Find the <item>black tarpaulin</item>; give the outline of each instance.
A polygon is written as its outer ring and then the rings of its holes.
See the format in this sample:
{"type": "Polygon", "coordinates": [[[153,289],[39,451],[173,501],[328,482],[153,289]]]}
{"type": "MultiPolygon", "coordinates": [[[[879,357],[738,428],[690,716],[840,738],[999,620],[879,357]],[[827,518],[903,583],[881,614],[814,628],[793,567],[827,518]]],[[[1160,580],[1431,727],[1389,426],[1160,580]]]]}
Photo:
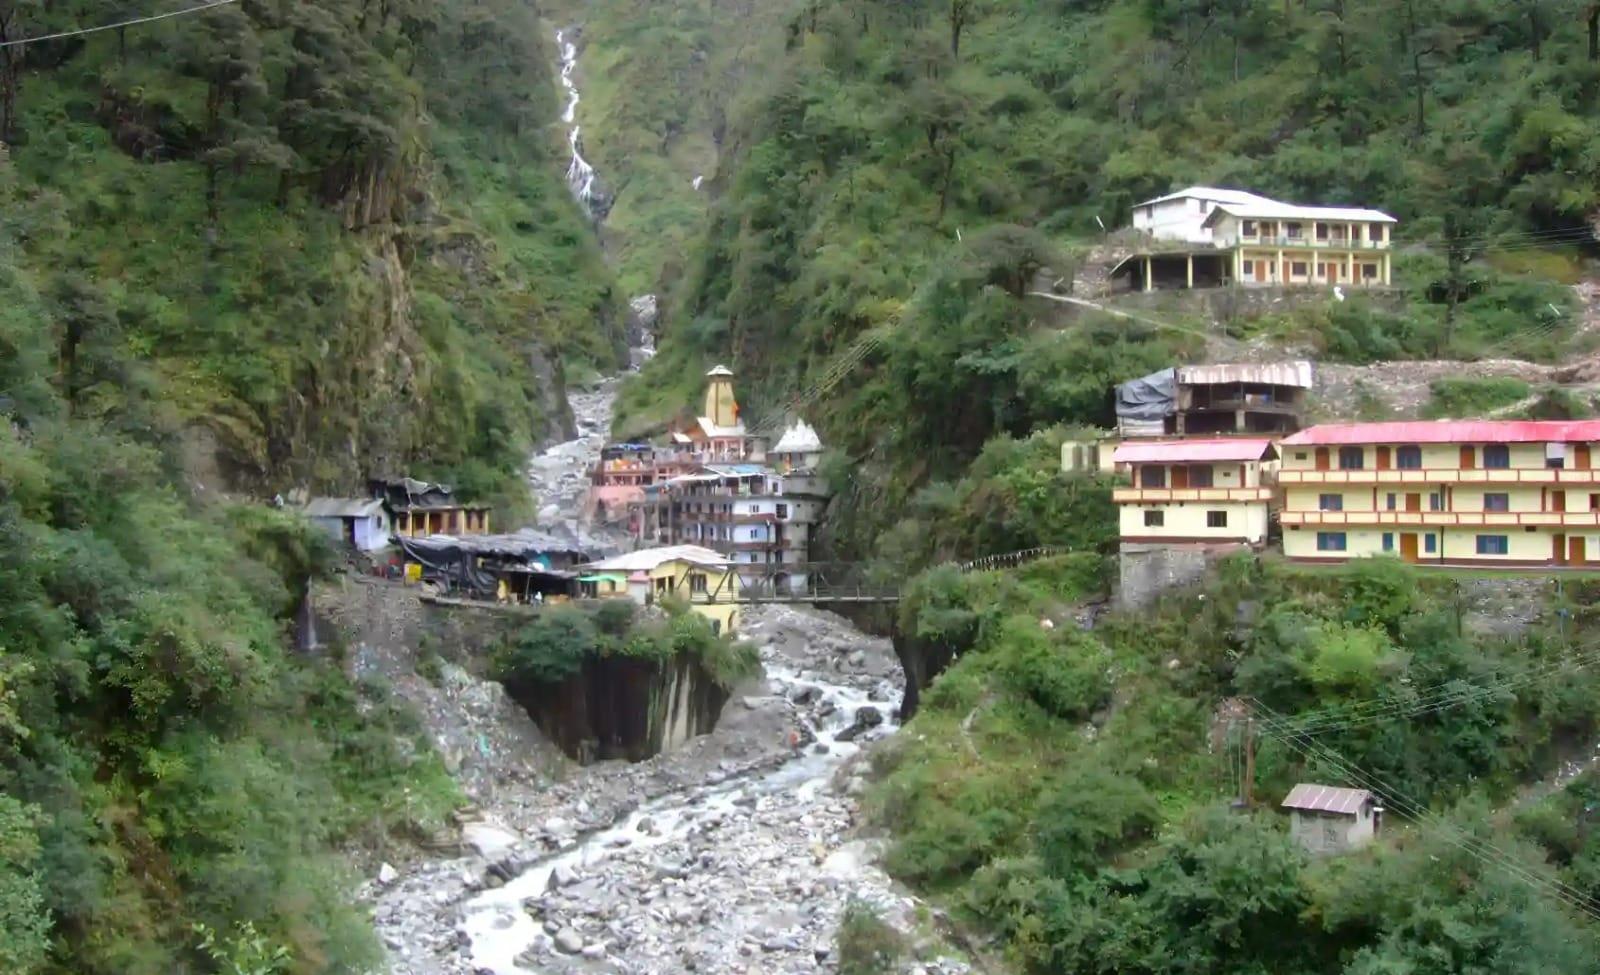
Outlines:
{"type": "Polygon", "coordinates": [[[1116,388],[1116,412],[1120,421],[1159,421],[1173,414],[1176,408],[1176,369],[1170,368],[1120,384],[1116,388]]]}

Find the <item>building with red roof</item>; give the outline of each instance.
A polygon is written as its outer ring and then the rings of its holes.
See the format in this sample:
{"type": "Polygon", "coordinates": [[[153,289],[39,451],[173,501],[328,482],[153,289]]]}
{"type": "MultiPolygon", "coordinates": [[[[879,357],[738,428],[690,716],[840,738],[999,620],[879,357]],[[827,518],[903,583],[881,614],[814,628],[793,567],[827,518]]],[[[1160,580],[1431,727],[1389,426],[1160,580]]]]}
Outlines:
{"type": "Polygon", "coordinates": [[[1113,499],[1119,508],[1120,532],[1125,551],[1128,545],[1260,545],[1266,541],[1272,490],[1262,477],[1263,465],[1278,456],[1268,438],[1218,438],[1165,441],[1129,441],[1118,445],[1112,457],[1118,471],[1128,475],[1133,486],[1114,490],[1113,499]]]}
{"type": "Polygon", "coordinates": [[[1310,427],[1282,440],[1278,479],[1283,495],[1280,517],[1285,555],[1305,561],[1341,561],[1360,556],[1394,554],[1410,562],[1452,565],[1517,567],[1585,565],[1600,559],[1600,471],[1593,466],[1594,449],[1600,442],[1600,421],[1467,421],[1334,424],[1310,427]]]}

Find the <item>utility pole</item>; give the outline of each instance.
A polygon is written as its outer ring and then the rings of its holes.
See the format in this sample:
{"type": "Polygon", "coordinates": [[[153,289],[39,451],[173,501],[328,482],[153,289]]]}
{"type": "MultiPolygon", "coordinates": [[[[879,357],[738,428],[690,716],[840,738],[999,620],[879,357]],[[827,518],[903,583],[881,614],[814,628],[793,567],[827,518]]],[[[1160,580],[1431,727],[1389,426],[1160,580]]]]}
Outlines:
{"type": "Polygon", "coordinates": [[[1254,751],[1253,713],[1247,713],[1245,727],[1243,787],[1242,792],[1243,805],[1246,810],[1253,808],[1253,787],[1255,758],[1254,751]]]}

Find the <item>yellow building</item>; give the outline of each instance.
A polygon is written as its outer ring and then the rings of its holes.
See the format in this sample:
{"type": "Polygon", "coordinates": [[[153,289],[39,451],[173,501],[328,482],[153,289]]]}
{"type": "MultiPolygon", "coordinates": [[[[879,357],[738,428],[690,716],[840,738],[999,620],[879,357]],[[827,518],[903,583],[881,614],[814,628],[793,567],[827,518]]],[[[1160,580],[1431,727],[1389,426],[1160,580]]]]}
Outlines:
{"type": "Polygon", "coordinates": [[[1283,494],[1281,520],[1285,556],[1306,561],[1341,561],[1355,557],[1390,553],[1410,562],[1471,566],[1578,566],[1600,560],[1600,471],[1591,466],[1595,443],[1600,441],[1600,421],[1439,421],[1314,426],[1283,440],[1279,479],[1283,494]]]}
{"type": "Polygon", "coordinates": [[[627,593],[643,605],[651,605],[669,598],[681,599],[710,621],[718,633],[736,633],[739,624],[741,583],[733,562],[713,550],[693,545],[678,545],[641,550],[579,567],[584,577],[628,578],[627,593]]]}
{"type": "Polygon", "coordinates": [[[1112,499],[1119,507],[1120,535],[1124,545],[1156,545],[1233,544],[1260,545],[1266,541],[1272,489],[1263,479],[1264,468],[1276,455],[1270,440],[1263,438],[1225,438],[1175,441],[1127,441],[1117,446],[1113,457],[1117,470],[1130,476],[1132,486],[1114,490],[1112,499]]]}
{"type": "Polygon", "coordinates": [[[1239,190],[1196,186],[1137,204],[1133,213],[1133,227],[1149,236],[1152,245],[1129,256],[1111,268],[1110,277],[1131,290],[1189,289],[1228,286],[1313,286],[1354,288],[1390,285],[1391,277],[1390,251],[1395,218],[1379,210],[1338,206],[1310,206],[1280,201],[1239,190]]]}
{"type": "Polygon", "coordinates": [[[1377,210],[1335,207],[1312,207],[1273,202],[1250,204],[1221,204],[1213,210],[1204,223],[1217,247],[1230,249],[1231,279],[1243,285],[1341,285],[1347,287],[1387,285],[1391,282],[1390,248],[1394,218],[1377,210]]]}

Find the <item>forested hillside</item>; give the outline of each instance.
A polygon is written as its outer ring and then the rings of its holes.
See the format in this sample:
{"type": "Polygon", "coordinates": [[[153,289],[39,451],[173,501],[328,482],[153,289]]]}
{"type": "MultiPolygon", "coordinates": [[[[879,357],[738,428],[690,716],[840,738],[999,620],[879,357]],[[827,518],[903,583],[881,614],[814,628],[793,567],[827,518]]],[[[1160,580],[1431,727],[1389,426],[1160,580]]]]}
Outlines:
{"type": "MultiPolygon", "coordinates": [[[[30,206],[6,208],[21,244],[7,259],[31,277],[69,335],[66,358],[79,364],[74,393],[115,399],[116,391],[88,368],[148,359],[204,471],[215,453],[224,486],[273,491],[299,485],[349,487],[367,473],[440,475],[475,493],[520,500],[515,478],[531,442],[562,424],[561,362],[609,366],[619,355],[621,322],[607,272],[559,178],[563,155],[551,76],[553,49],[534,7],[506,2],[369,4],[331,0],[314,4],[242,4],[117,32],[0,49],[0,139],[9,144],[15,193],[30,206]]],[[[104,7],[75,3],[11,6],[0,12],[6,38],[24,38],[105,20],[104,7]]]]}
{"type": "MultiPolygon", "coordinates": [[[[291,620],[332,553],[305,523],[262,505],[276,490],[354,488],[366,474],[441,476],[516,513],[529,507],[521,470],[534,440],[564,425],[563,364],[611,368],[620,353],[621,322],[607,269],[562,181],[547,35],[534,8],[522,3],[247,3],[122,30],[0,49],[0,540],[0,970],[19,975],[367,972],[379,950],[336,849],[431,835],[460,797],[415,721],[374,687],[351,685],[337,662],[289,652],[291,620]]],[[[14,41],[156,11],[152,7],[74,3],[0,4],[0,40],[14,41]]]]}
{"type": "Polygon", "coordinates": [[[688,251],[697,243],[721,154],[730,132],[730,119],[762,91],[767,66],[782,55],[782,24],[798,4],[792,0],[666,0],[645,4],[623,0],[554,0],[549,16],[576,31],[583,102],[579,110],[584,150],[600,172],[609,207],[601,229],[617,268],[619,286],[629,295],[652,292],[681,275],[690,262],[688,251]]]}
{"type": "MultiPolygon", "coordinates": [[[[689,400],[692,368],[732,353],[758,412],[809,386],[858,343],[861,364],[810,408],[885,513],[919,484],[955,477],[990,438],[1052,424],[1108,421],[1107,384],[1198,349],[1196,334],[1086,316],[1065,319],[1054,304],[1026,295],[1034,284],[1068,280],[1101,231],[1127,223],[1130,204],[1191,182],[1239,186],[1284,198],[1382,207],[1398,215],[1404,242],[1396,270],[1405,296],[1400,308],[1351,301],[1272,320],[1264,337],[1340,359],[1564,355],[1576,340],[1567,288],[1600,188],[1600,61],[1591,39],[1592,5],[1574,0],[1506,4],[1479,0],[1246,0],[1221,4],[1171,0],[1019,0],[1013,3],[852,1],[809,5],[788,20],[785,51],[759,103],[733,121],[704,244],[675,295],[663,354],[624,400],[623,428],[646,428],[689,400]]],[[[848,550],[868,551],[883,527],[874,515],[841,539],[848,550]]]]}

